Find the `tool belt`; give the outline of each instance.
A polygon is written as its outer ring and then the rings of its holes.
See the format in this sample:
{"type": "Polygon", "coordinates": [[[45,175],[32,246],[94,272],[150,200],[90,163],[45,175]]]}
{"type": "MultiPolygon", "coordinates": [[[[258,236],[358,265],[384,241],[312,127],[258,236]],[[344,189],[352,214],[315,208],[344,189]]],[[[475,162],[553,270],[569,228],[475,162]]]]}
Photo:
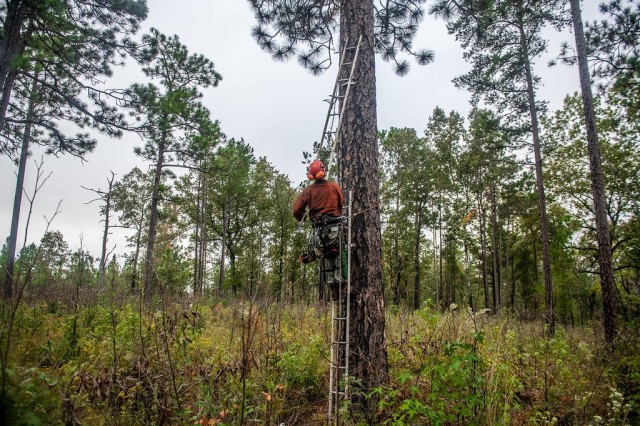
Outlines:
{"type": "Polygon", "coordinates": [[[325,258],[332,259],[336,257],[339,253],[340,239],[340,232],[342,228],[343,217],[337,217],[325,215],[319,215],[313,218],[315,239],[320,248],[322,254],[325,258]]]}
{"type": "Polygon", "coordinates": [[[311,221],[314,225],[316,227],[328,225],[338,224],[344,221],[344,217],[340,216],[332,216],[320,214],[320,215],[315,216],[311,221]]]}
{"type": "Polygon", "coordinates": [[[316,215],[311,221],[314,226],[313,234],[305,251],[300,255],[299,259],[301,263],[310,263],[322,257],[332,260],[338,256],[340,251],[340,232],[345,218],[341,216],[336,217],[327,215],[316,215]]]}

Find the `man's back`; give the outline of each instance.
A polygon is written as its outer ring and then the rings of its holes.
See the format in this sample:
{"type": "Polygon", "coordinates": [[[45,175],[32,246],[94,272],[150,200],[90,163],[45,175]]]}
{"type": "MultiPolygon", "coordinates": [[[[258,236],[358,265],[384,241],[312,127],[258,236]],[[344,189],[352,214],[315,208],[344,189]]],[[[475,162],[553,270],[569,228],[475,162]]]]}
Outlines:
{"type": "Polygon", "coordinates": [[[293,209],[293,215],[298,221],[303,218],[305,209],[309,207],[309,215],[311,219],[321,214],[337,217],[342,215],[342,208],[344,204],[344,198],[340,187],[337,183],[323,179],[317,179],[314,183],[306,187],[298,198],[293,209]]]}

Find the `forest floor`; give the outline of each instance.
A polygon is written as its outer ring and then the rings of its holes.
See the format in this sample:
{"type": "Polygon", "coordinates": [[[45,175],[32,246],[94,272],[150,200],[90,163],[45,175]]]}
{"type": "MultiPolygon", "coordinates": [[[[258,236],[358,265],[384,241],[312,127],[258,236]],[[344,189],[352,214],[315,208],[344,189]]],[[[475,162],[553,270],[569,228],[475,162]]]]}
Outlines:
{"type": "MultiPolygon", "coordinates": [[[[2,408],[3,424],[132,425],[160,424],[211,425],[263,424],[268,425],[326,425],[331,311],[325,303],[289,305],[272,301],[224,300],[185,298],[159,301],[150,309],[134,300],[106,298],[69,304],[50,300],[44,303],[24,303],[15,313],[5,374],[6,394],[2,408]]],[[[599,326],[560,327],[553,338],[545,338],[541,321],[519,321],[507,315],[472,314],[460,309],[442,313],[426,308],[416,312],[388,306],[386,330],[391,381],[387,386],[369,390],[362,398],[371,404],[368,417],[357,407],[344,403],[340,410],[344,424],[440,425],[575,424],[636,424],[640,419],[640,340],[636,326],[622,330],[615,353],[605,350],[599,326]]],[[[7,322],[3,324],[2,349],[6,348],[7,322]]]]}

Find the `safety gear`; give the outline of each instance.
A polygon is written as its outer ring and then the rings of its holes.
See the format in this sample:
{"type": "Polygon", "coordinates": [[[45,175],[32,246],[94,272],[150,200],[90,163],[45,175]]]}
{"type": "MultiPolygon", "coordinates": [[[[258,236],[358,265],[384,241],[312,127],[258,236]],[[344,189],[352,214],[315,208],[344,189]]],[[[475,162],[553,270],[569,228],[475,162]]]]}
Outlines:
{"type": "Polygon", "coordinates": [[[318,242],[322,250],[322,253],[325,258],[333,259],[339,254],[340,234],[341,224],[343,221],[343,217],[333,217],[325,215],[318,215],[312,220],[314,224],[314,231],[318,242]]]}
{"type": "Polygon", "coordinates": [[[322,179],[326,177],[326,171],[327,171],[326,167],[321,160],[314,160],[310,165],[308,169],[307,178],[310,180],[317,180],[322,179]]]}

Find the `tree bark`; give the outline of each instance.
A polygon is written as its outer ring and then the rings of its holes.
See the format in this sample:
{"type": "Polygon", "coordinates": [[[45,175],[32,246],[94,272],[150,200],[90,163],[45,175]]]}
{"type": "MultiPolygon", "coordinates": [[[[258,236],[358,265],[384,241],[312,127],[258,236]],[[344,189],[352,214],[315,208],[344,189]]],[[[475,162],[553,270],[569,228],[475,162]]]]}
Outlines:
{"type": "MultiPolygon", "coordinates": [[[[389,381],[385,329],[385,307],[382,282],[381,251],[381,226],[379,205],[380,199],[379,190],[375,68],[373,3],[369,1],[351,0],[341,0],[340,40],[343,47],[347,40],[353,46],[362,35],[358,61],[354,78],[356,82],[349,96],[340,137],[341,147],[340,167],[341,179],[345,192],[353,191],[353,212],[352,230],[353,242],[351,272],[350,373],[361,383],[366,391],[389,381]]],[[[363,397],[357,401],[366,406],[371,403],[363,397]]]]}
{"type": "Polygon", "coordinates": [[[533,79],[532,75],[526,36],[523,23],[522,12],[519,16],[520,47],[521,56],[527,83],[527,89],[529,109],[531,120],[531,126],[535,164],[535,169],[538,197],[538,208],[540,217],[541,233],[541,246],[543,261],[543,270],[545,290],[546,321],[549,327],[548,331],[550,336],[553,336],[555,332],[555,316],[553,302],[551,269],[549,236],[548,231],[548,221],[546,213],[546,201],[543,177],[542,162],[537,111],[535,103],[535,97],[533,79]]]}
{"type": "Polygon", "coordinates": [[[440,300],[441,296],[439,286],[437,268],[437,261],[436,244],[437,242],[435,224],[432,229],[433,254],[433,279],[435,290],[435,307],[437,310],[440,304],[440,300]]]}
{"type": "Polygon", "coordinates": [[[144,223],[144,214],[145,216],[144,208],[141,208],[140,214],[140,218],[138,222],[138,226],[136,231],[135,252],[134,251],[133,267],[131,285],[131,291],[135,290],[137,282],[139,284],[138,270],[138,266],[141,244],[142,246],[142,234],[144,223]]]}
{"type": "Polygon", "coordinates": [[[471,310],[471,312],[475,312],[473,301],[473,296],[471,284],[470,256],[469,253],[468,243],[465,236],[464,246],[465,266],[465,273],[467,296],[467,301],[468,305],[471,310]]]}
{"type": "Polygon", "coordinates": [[[230,196],[231,195],[227,194],[225,200],[223,211],[223,226],[222,235],[221,250],[219,266],[220,267],[219,274],[218,283],[219,293],[222,294],[223,290],[224,279],[225,271],[225,256],[227,248],[227,235],[229,227],[228,219],[230,207],[230,196]]]}
{"type": "Polygon", "coordinates": [[[108,181],[108,192],[104,194],[105,206],[105,221],[103,233],[101,252],[101,257],[99,267],[99,289],[102,290],[105,288],[106,276],[107,248],[109,229],[109,224],[111,204],[111,195],[115,176],[113,172],[111,172],[111,177],[108,181]]]}
{"type": "Polygon", "coordinates": [[[158,146],[158,157],[156,162],[150,210],[150,218],[149,231],[146,254],[145,261],[144,290],[144,298],[146,302],[150,301],[151,295],[151,284],[152,274],[154,269],[153,260],[154,249],[157,229],[158,215],[159,193],[162,171],[164,163],[164,153],[166,137],[166,130],[163,129],[161,137],[158,146]]]}
{"type": "Polygon", "coordinates": [[[16,76],[15,61],[24,51],[25,41],[30,35],[30,30],[25,34],[21,34],[29,11],[33,6],[30,2],[22,0],[11,0],[6,3],[6,14],[0,40],[0,130],[4,127],[6,113],[12,92],[14,83],[16,76]]]}
{"type": "Polygon", "coordinates": [[[483,197],[480,193],[478,196],[479,216],[480,226],[480,239],[482,258],[482,275],[484,294],[485,309],[492,309],[489,298],[488,277],[488,263],[487,259],[486,236],[486,213],[484,208],[483,197]]]}
{"type": "Polygon", "coordinates": [[[399,251],[399,214],[400,192],[400,183],[399,174],[400,164],[399,160],[396,160],[396,175],[397,179],[396,186],[395,210],[396,218],[396,222],[394,232],[394,246],[395,268],[395,280],[393,288],[393,301],[394,305],[399,306],[400,302],[401,269],[402,263],[401,257],[399,251]]]}
{"type": "Polygon", "coordinates": [[[12,297],[14,276],[15,258],[17,243],[17,237],[24,184],[24,180],[31,136],[31,122],[35,105],[35,95],[37,87],[37,78],[33,80],[32,91],[27,112],[26,121],[21,148],[14,198],[10,234],[7,245],[7,261],[5,269],[3,292],[3,297],[8,299],[12,297]]]}
{"type": "Polygon", "coordinates": [[[598,140],[595,113],[589,73],[585,40],[579,0],[570,0],[571,12],[576,43],[581,89],[585,119],[591,180],[598,247],[598,254],[603,302],[605,337],[608,344],[613,347],[616,331],[616,301],[615,292],[616,286],[613,271],[610,236],[607,215],[605,196],[604,180],[602,171],[600,147],[598,140]]]}
{"type": "Polygon", "coordinates": [[[199,295],[200,261],[200,251],[201,247],[200,240],[201,236],[200,229],[200,225],[205,221],[202,220],[201,211],[203,188],[203,184],[202,182],[204,178],[202,173],[198,173],[198,177],[196,195],[196,200],[194,212],[194,221],[195,225],[194,234],[194,249],[193,282],[193,291],[194,295],[199,295]]]}
{"type": "Polygon", "coordinates": [[[416,219],[414,257],[414,292],[413,309],[417,311],[420,307],[420,241],[422,225],[421,220],[422,219],[421,206],[419,206],[416,213],[416,219]]]}
{"type": "Polygon", "coordinates": [[[198,265],[199,263],[198,276],[198,294],[202,295],[204,292],[204,283],[207,258],[207,233],[208,233],[206,220],[207,214],[207,176],[203,176],[200,218],[200,238],[199,242],[200,246],[199,253],[199,258],[198,265]]]}
{"type": "Polygon", "coordinates": [[[443,312],[448,307],[450,302],[448,298],[448,283],[444,279],[443,257],[442,234],[442,196],[440,192],[439,199],[440,197],[438,208],[438,255],[439,265],[438,269],[439,273],[439,289],[441,296],[442,300],[442,304],[441,308],[443,312]]]}
{"type": "Polygon", "coordinates": [[[492,278],[493,288],[493,305],[497,314],[501,309],[500,286],[501,288],[500,262],[499,259],[498,234],[497,203],[495,193],[495,189],[492,185],[490,188],[491,200],[491,216],[492,238],[492,248],[493,254],[492,258],[493,274],[492,278]]]}

